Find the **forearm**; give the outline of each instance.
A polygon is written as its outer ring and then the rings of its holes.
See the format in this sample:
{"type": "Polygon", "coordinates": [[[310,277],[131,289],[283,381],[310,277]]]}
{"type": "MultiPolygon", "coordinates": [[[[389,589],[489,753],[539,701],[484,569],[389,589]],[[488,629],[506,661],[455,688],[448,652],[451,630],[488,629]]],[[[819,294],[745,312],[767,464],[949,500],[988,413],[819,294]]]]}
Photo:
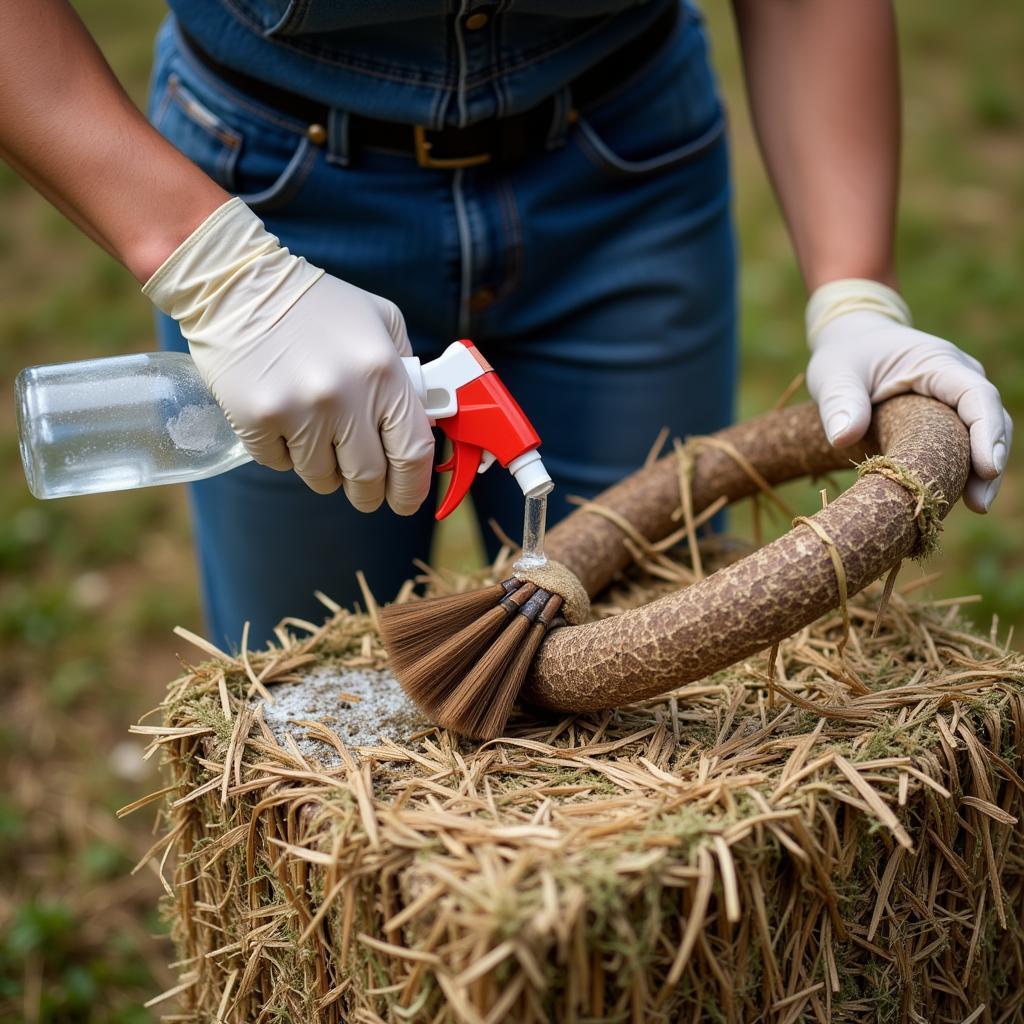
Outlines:
{"type": "Polygon", "coordinates": [[[4,27],[0,41],[0,156],[141,281],[145,280],[206,216],[230,197],[156,132],[126,95],[80,20],[65,0],[10,0],[0,5],[4,27]]]}
{"type": "Polygon", "coordinates": [[[784,213],[808,291],[829,280],[853,277],[870,278],[894,285],[893,240],[898,187],[900,116],[898,61],[894,20],[890,0],[734,0],[752,116],[763,156],[784,213]]]}

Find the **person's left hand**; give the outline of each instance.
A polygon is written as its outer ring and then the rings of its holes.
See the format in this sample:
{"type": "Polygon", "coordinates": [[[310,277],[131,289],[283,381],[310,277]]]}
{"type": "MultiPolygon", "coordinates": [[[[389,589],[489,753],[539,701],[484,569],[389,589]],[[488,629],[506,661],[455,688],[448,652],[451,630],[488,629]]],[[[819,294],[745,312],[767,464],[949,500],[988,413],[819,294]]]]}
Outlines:
{"type": "Polygon", "coordinates": [[[871,404],[910,391],[935,398],[954,408],[970,431],[972,470],[963,496],[966,506],[980,514],[988,511],[1000,487],[1012,439],[1013,425],[997,390],[978,361],[949,342],[904,325],[883,314],[871,311],[851,311],[837,316],[819,329],[812,339],[813,353],[807,371],[808,390],[818,405],[827,436],[834,446],[852,445],[864,435],[871,420],[871,404]]]}

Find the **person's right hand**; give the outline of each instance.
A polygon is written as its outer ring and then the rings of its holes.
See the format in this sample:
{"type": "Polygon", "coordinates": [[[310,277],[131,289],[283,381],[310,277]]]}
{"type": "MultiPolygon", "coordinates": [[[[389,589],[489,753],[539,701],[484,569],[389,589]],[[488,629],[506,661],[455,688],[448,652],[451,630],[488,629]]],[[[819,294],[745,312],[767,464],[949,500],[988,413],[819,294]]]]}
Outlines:
{"type": "Polygon", "coordinates": [[[218,209],[165,261],[143,288],[144,294],[178,322],[201,375],[255,461],[278,470],[294,469],[312,490],[326,494],[342,486],[352,505],[364,512],[374,511],[385,498],[395,513],[413,514],[429,493],[434,447],[430,425],[400,359],[412,354],[402,315],[395,304],[325,273],[284,249],[240,199],[233,199],[218,209]]]}

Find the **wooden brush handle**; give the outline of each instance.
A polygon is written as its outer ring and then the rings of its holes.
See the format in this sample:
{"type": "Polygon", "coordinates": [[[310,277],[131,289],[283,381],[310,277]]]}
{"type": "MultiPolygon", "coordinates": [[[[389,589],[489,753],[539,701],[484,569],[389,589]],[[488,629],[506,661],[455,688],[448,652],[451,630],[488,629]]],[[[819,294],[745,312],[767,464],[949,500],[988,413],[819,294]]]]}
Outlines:
{"type": "MultiPolygon", "coordinates": [[[[621,615],[551,633],[537,654],[523,700],[556,710],[579,711],[612,707],[647,697],[715,672],[779,641],[840,604],[836,569],[826,544],[810,527],[800,525],[775,542],[693,586],[621,615]]],[[[941,515],[959,498],[966,482],[970,461],[968,431],[952,409],[934,400],[907,394],[877,405],[871,431],[861,446],[838,450],[827,444],[816,407],[810,403],[766,414],[715,434],[741,453],[770,484],[844,468],[870,454],[883,453],[948,501],[941,515]]],[[[866,474],[814,518],[836,546],[845,571],[848,594],[853,595],[912,551],[919,540],[915,495],[903,485],[877,473],[866,474]]],[[[631,560],[620,527],[602,516],[580,509],[551,530],[546,547],[550,556],[571,567],[593,597],[631,560]]],[[[626,519],[645,538],[656,541],[680,526],[670,515],[680,504],[677,462],[674,452],[612,487],[594,500],[626,519]]],[[[731,455],[719,448],[702,447],[696,455],[691,488],[695,515],[722,495],[733,501],[757,491],[757,485],[731,455]]]]}
{"type": "MultiPolygon", "coordinates": [[[[846,467],[879,450],[873,436],[860,445],[843,449],[833,448],[826,439],[815,404],[807,403],[789,408],[773,411],[717,432],[714,437],[728,443],[748,459],[755,469],[772,485],[808,475],[815,476],[846,467]]],[[[579,577],[590,597],[595,597],[632,559],[622,529],[609,519],[580,508],[550,530],[545,545],[547,555],[565,564],[579,577]]],[[[648,541],[658,541],[682,525],[671,516],[681,503],[678,459],[674,451],[627,477],[595,498],[593,502],[623,517],[648,541]]],[[[742,466],[722,448],[700,447],[696,455],[691,485],[695,515],[723,495],[731,502],[749,496],[759,488],[742,466]]]]}

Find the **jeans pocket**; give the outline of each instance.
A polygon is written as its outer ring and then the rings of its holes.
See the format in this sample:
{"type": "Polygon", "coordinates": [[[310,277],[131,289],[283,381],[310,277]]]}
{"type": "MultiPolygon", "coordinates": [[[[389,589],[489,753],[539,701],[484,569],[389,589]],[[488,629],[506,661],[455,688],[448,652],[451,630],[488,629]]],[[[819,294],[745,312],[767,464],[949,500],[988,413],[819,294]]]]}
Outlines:
{"type": "Polygon", "coordinates": [[[216,78],[179,46],[155,75],[156,88],[150,103],[152,124],[181,152],[228,191],[240,197],[256,212],[278,209],[291,201],[303,186],[317,159],[320,150],[306,137],[306,126],[268,109],[216,78]]]}
{"type": "Polygon", "coordinates": [[[233,5],[246,23],[254,27],[263,36],[268,38],[298,34],[301,30],[313,0],[233,0],[233,5]]]}
{"type": "Polygon", "coordinates": [[[570,137],[593,164],[614,177],[654,175],[695,159],[712,146],[725,131],[725,117],[709,62],[705,37],[700,19],[687,14],[645,67],[620,84],[597,103],[580,111],[570,137]]]}
{"type": "Polygon", "coordinates": [[[252,209],[257,212],[280,209],[289,203],[300,191],[316,162],[320,151],[305,136],[290,140],[287,154],[252,146],[244,150],[238,164],[238,174],[239,188],[234,191],[252,209]]]}
{"type": "Polygon", "coordinates": [[[590,159],[605,171],[617,176],[640,176],[668,170],[698,157],[722,136],[725,126],[725,116],[719,116],[699,136],[664,150],[658,149],[649,156],[634,158],[623,155],[613,147],[615,143],[606,141],[590,121],[582,117],[578,121],[579,144],[590,159]]]}
{"type": "Polygon", "coordinates": [[[152,120],[154,127],[210,177],[228,191],[235,189],[235,168],[244,143],[242,134],[229,126],[215,113],[200,101],[174,71],[167,76],[163,95],[156,105],[152,120]]]}

